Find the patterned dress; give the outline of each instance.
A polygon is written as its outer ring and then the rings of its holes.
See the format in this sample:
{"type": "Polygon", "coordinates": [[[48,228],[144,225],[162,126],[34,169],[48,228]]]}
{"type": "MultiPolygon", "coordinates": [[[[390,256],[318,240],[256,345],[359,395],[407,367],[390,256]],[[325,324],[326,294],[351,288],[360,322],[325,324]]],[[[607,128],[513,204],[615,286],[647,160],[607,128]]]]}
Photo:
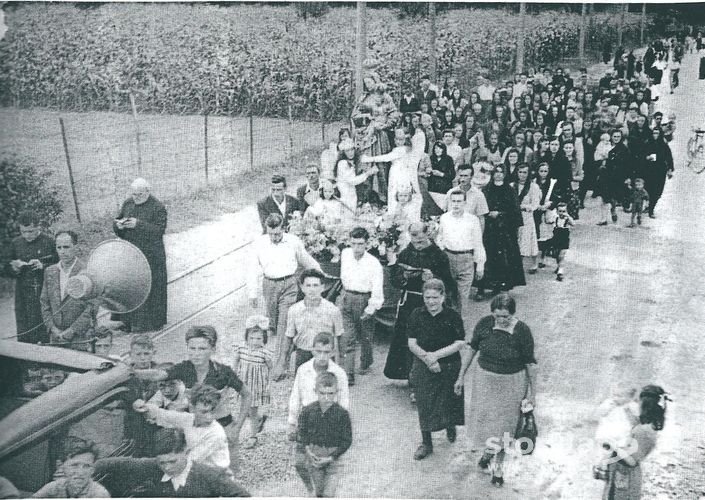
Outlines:
{"type": "Polygon", "coordinates": [[[237,375],[249,389],[252,395],[252,406],[259,407],[270,404],[270,388],[269,369],[267,362],[271,364],[273,357],[272,352],[266,348],[254,349],[247,346],[240,346],[236,349],[239,356],[239,361],[237,375]]]}

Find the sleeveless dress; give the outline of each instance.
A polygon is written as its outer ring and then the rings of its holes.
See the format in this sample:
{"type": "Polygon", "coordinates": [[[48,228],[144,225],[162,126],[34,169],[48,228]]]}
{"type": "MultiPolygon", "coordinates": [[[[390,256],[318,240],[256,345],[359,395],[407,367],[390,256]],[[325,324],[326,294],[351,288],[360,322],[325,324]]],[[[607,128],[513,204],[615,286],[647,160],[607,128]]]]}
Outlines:
{"type": "Polygon", "coordinates": [[[267,360],[271,361],[273,357],[272,352],[266,348],[256,349],[252,349],[247,346],[238,346],[237,351],[239,358],[238,370],[237,375],[249,389],[252,395],[252,406],[260,407],[269,404],[271,399],[270,394],[269,369],[266,363],[267,360]]]}

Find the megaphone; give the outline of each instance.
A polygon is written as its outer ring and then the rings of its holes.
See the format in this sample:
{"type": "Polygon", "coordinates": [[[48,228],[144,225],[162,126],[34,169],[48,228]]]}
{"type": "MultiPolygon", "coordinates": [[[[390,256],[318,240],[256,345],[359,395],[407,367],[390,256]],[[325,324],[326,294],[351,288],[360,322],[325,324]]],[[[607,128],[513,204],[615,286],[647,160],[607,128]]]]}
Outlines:
{"type": "Polygon", "coordinates": [[[67,292],[72,298],[84,300],[99,299],[104,307],[110,312],[127,313],[135,310],[143,304],[149,295],[152,282],[151,269],[145,256],[135,245],[123,240],[116,239],[102,242],[90,254],[85,272],[70,278],[67,283],[67,292]]]}

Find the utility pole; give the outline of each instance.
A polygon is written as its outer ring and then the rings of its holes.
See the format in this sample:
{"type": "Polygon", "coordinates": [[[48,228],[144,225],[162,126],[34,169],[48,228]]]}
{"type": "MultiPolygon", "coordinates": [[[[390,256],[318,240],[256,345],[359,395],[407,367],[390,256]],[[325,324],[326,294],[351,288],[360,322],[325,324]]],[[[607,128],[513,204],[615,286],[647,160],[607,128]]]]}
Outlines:
{"type": "Polygon", "coordinates": [[[646,2],[645,2],[643,3],[642,4],[641,21],[640,28],[640,47],[644,47],[644,35],[646,16],[646,2]]]}
{"type": "Polygon", "coordinates": [[[580,21],[579,39],[578,56],[582,65],[585,58],[585,50],[586,28],[586,22],[585,22],[587,10],[587,4],[583,1],[582,5],[580,21]]]}
{"type": "Polygon", "coordinates": [[[430,49],[429,59],[430,65],[430,75],[431,81],[435,84],[437,81],[437,69],[436,46],[436,6],[434,2],[429,2],[428,7],[428,11],[430,23],[430,41],[429,45],[430,49]]]}
{"type": "Polygon", "coordinates": [[[520,73],[523,72],[524,66],[525,41],[526,9],[526,2],[520,2],[520,12],[521,25],[517,40],[516,73],[520,73]]]}
{"type": "Polygon", "coordinates": [[[626,10],[628,9],[628,4],[624,3],[626,4],[620,5],[621,12],[620,15],[620,19],[618,27],[618,37],[617,46],[620,47],[622,46],[623,36],[623,30],[625,19],[626,10]]]}
{"type": "Polygon", "coordinates": [[[356,55],[355,78],[355,97],[357,101],[362,94],[363,92],[363,70],[362,66],[366,56],[366,2],[362,1],[357,1],[356,45],[356,55]]]}

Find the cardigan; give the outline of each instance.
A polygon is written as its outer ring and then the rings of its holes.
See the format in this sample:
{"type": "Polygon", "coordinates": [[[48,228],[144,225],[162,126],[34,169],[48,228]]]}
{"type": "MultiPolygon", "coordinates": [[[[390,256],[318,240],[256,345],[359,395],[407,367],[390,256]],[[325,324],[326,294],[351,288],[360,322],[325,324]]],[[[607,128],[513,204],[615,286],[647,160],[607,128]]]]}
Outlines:
{"type": "Polygon", "coordinates": [[[514,327],[513,334],[499,329],[494,329],[495,319],[491,315],[483,318],[478,322],[473,332],[473,336],[469,344],[472,349],[479,352],[478,363],[484,370],[500,374],[513,374],[523,370],[527,364],[535,364],[536,360],[534,356],[534,340],[530,329],[525,323],[518,321],[514,327]]]}

